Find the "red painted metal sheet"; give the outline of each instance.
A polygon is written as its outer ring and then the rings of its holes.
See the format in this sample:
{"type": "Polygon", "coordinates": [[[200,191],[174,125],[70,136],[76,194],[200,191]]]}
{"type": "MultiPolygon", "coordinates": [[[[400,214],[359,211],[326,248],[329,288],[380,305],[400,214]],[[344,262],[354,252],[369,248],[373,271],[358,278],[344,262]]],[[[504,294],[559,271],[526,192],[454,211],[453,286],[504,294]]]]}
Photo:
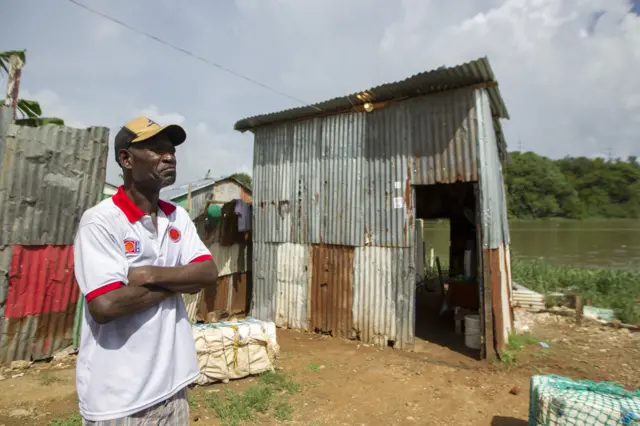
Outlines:
{"type": "Polygon", "coordinates": [[[32,360],[44,359],[52,356],[57,351],[64,348],[72,343],[75,309],[79,295],[79,289],[74,277],[73,262],[73,249],[72,245],[56,246],[28,246],[14,245],[12,249],[6,303],[0,331],[0,362],[19,359],[32,360]]]}
{"type": "Polygon", "coordinates": [[[73,265],[73,245],[55,246],[27,246],[13,245],[11,264],[8,281],[7,297],[4,318],[21,318],[26,316],[68,311],[70,305],[75,306],[79,296],[79,289],[75,279],[73,265]]]}

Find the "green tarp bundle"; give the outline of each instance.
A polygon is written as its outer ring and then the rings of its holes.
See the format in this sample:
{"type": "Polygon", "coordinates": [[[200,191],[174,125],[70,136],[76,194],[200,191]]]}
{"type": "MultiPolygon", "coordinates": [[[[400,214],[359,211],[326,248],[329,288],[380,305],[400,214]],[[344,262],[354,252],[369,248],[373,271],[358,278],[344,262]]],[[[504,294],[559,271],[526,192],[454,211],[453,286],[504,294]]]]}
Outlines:
{"type": "Polygon", "coordinates": [[[553,375],[533,376],[531,380],[529,416],[528,426],[640,426],[640,391],[633,392],[627,391],[619,384],[607,382],[577,381],[553,375]]]}

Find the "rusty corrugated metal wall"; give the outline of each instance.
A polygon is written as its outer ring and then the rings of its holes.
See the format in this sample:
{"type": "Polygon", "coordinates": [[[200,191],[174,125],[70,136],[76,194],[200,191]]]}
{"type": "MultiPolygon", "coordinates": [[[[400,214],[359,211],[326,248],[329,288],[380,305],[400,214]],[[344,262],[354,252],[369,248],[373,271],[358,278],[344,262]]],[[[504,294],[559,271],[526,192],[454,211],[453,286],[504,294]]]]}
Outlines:
{"type": "Polygon", "coordinates": [[[412,248],[359,247],[355,251],[353,311],[354,328],[362,341],[373,343],[380,346],[387,346],[388,342],[393,342],[397,347],[405,348],[414,342],[414,304],[415,278],[414,253],[412,248]]]}
{"type": "MultiPolygon", "coordinates": [[[[254,270],[256,277],[253,300],[253,315],[265,319],[292,317],[299,325],[304,304],[300,302],[302,283],[317,280],[314,274],[322,271],[316,251],[308,246],[318,244],[358,247],[354,253],[352,309],[353,332],[365,341],[383,344],[392,341],[401,348],[411,344],[414,338],[414,294],[415,262],[413,253],[415,226],[413,185],[479,181],[479,167],[496,167],[498,150],[492,118],[482,115],[489,106],[487,99],[478,104],[478,96],[487,96],[484,90],[461,89],[454,91],[392,103],[370,113],[355,112],[255,128],[253,191],[254,203],[254,241],[261,246],[254,253],[254,270]],[[301,255],[278,257],[279,247],[284,244],[299,246],[301,255]],[[297,285],[278,287],[276,283],[284,272],[298,276],[297,285]],[[494,133],[491,141],[479,133],[479,120],[487,120],[494,133]],[[311,259],[311,277],[301,272],[302,258],[311,259]],[[483,164],[479,155],[479,149],[490,149],[491,163],[483,164]]],[[[309,317],[302,328],[314,328],[317,324],[314,311],[321,293],[311,285],[308,289],[309,317]]],[[[502,188],[501,175],[494,175],[491,194],[502,188]]],[[[337,298],[329,302],[338,310],[343,299],[337,298]]],[[[505,211],[504,201],[498,200],[496,207],[505,211]]],[[[495,232],[494,226],[507,224],[497,221],[488,225],[495,232]]]]}
{"type": "Polygon", "coordinates": [[[253,248],[253,277],[254,281],[253,294],[251,304],[251,315],[259,319],[275,320],[275,307],[277,275],[277,254],[278,244],[256,242],[254,239],[253,248]]]}
{"type": "Polygon", "coordinates": [[[328,244],[358,246],[363,244],[362,172],[365,125],[365,113],[353,113],[312,120],[266,129],[257,134],[254,152],[253,200],[254,210],[254,241],[267,242],[309,244],[328,244]]]}
{"type": "Polygon", "coordinates": [[[73,279],[72,246],[76,227],[83,212],[98,201],[103,189],[108,148],[108,129],[100,127],[81,129],[50,125],[38,128],[22,127],[7,123],[6,114],[11,114],[10,109],[0,108],[0,152],[2,152],[0,178],[0,362],[16,359],[40,359],[50,356],[56,351],[71,343],[75,307],[78,297],[77,285],[73,279]]]}
{"type": "Polygon", "coordinates": [[[353,317],[352,313],[353,299],[353,283],[354,247],[342,246],[314,245],[312,249],[312,264],[313,268],[310,301],[311,310],[310,317],[310,329],[318,330],[336,337],[351,338],[353,334],[353,317]]]}
{"type": "Polygon", "coordinates": [[[76,227],[84,210],[95,205],[103,190],[107,149],[108,129],[95,127],[84,130],[52,125],[39,128],[22,127],[11,124],[4,135],[4,154],[0,176],[0,245],[16,244],[31,245],[60,245],[72,243],[76,227]]]}
{"type": "Polygon", "coordinates": [[[509,252],[510,242],[505,190],[500,157],[497,147],[494,123],[491,117],[490,95],[484,90],[476,90],[475,98],[479,127],[478,157],[480,174],[480,199],[482,223],[482,240],[484,271],[482,288],[484,289],[483,302],[486,341],[495,344],[486,346],[490,356],[494,346],[499,352],[507,343],[509,334],[513,328],[513,316],[511,298],[511,265],[509,252]]]}

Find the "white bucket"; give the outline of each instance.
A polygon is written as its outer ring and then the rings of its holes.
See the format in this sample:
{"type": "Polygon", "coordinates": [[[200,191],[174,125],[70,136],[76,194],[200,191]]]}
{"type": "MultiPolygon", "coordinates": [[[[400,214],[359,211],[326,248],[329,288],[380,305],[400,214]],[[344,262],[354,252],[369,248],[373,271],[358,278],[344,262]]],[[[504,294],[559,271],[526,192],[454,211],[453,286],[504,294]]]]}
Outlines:
{"type": "Polygon", "coordinates": [[[468,348],[475,349],[481,349],[480,326],[480,320],[479,315],[467,315],[464,317],[465,325],[465,344],[468,348]]]}

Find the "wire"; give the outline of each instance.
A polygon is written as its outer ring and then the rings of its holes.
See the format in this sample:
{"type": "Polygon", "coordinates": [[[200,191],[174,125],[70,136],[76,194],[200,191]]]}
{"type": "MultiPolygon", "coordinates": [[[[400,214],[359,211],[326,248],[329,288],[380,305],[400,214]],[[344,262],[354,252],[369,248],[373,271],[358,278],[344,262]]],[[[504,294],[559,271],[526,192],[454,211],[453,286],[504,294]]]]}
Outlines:
{"type": "Polygon", "coordinates": [[[138,29],[126,23],[103,13],[75,0],[66,0],[71,3],[84,9],[92,13],[126,28],[138,34],[142,35],[171,48],[194,58],[204,63],[219,69],[234,76],[259,86],[265,89],[290,99],[296,102],[316,109],[322,112],[322,109],[316,106],[267,85],[249,77],[232,70],[226,67],[178,46],[164,40],[154,35],[138,29]]]}
{"type": "MultiPolygon", "coordinates": [[[[303,37],[307,37],[305,31],[301,31],[297,25],[295,19],[288,19],[291,26],[295,26],[294,30],[295,29],[299,35],[303,35],[303,37]]],[[[275,2],[278,6],[283,16],[287,18],[285,10],[280,0],[275,0],[275,2]]],[[[342,86],[337,84],[335,79],[330,79],[335,87],[339,88],[338,92],[346,92],[342,86]]],[[[331,77],[331,73],[330,73],[325,65],[325,61],[320,61],[319,66],[323,68],[326,73],[331,77]]],[[[348,94],[343,96],[348,100],[352,107],[355,107],[355,105],[348,94]]],[[[307,39],[308,45],[311,46],[313,45],[312,41],[308,38],[307,39]]]]}

